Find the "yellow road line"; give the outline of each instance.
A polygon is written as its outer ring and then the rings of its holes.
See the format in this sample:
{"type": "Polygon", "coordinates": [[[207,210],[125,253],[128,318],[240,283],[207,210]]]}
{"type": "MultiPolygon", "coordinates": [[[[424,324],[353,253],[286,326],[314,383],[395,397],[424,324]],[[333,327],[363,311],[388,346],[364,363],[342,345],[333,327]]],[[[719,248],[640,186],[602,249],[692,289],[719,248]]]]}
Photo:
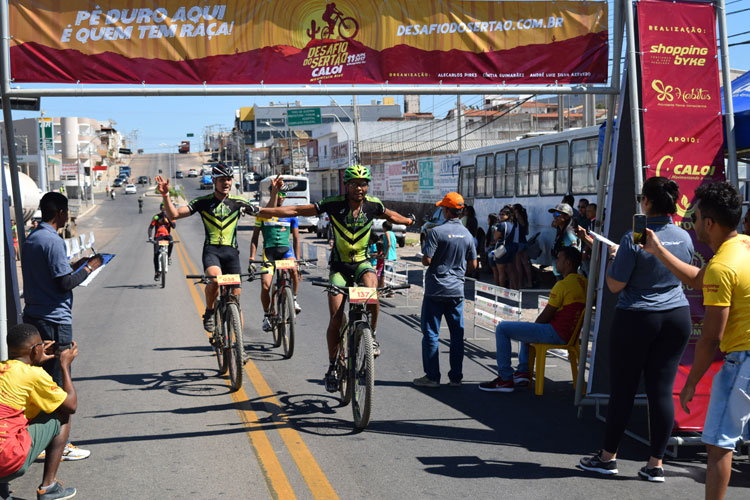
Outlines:
{"type": "MultiPolygon", "coordinates": [[[[241,419],[249,429],[247,433],[255,454],[259,461],[271,496],[276,499],[292,499],[297,498],[265,432],[258,423],[259,419],[254,411],[237,408],[241,419]]],[[[178,255],[184,274],[197,274],[196,270],[185,251],[177,245],[178,255]]],[[[205,306],[195,286],[188,287],[199,317],[205,306]]],[[[233,401],[239,403],[250,400],[243,388],[230,394],[233,401]]]]}

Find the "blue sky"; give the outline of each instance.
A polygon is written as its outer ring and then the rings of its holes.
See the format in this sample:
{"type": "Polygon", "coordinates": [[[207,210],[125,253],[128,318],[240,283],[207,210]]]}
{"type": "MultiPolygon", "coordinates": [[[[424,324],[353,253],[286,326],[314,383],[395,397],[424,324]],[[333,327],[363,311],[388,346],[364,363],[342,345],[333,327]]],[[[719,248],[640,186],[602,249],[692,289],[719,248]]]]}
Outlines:
{"type": "MultiPolygon", "coordinates": [[[[41,106],[47,116],[80,116],[94,118],[100,121],[115,120],[117,130],[129,134],[137,128],[138,132],[137,148],[144,148],[146,152],[163,152],[175,150],[175,145],[185,139],[191,140],[194,152],[202,148],[201,136],[206,126],[215,124],[230,130],[233,124],[236,109],[244,106],[265,105],[270,101],[283,102],[300,100],[303,105],[324,105],[330,102],[330,97],[314,97],[268,96],[264,97],[169,97],[43,98],[41,106]],[[193,133],[195,138],[187,139],[187,133],[193,133]],[[170,144],[168,149],[159,144],[170,144]]],[[[727,16],[729,43],[749,42],[730,47],[730,66],[734,69],[750,70],[750,0],[726,0],[728,13],[738,12],[727,16]]],[[[455,96],[421,96],[421,110],[442,117],[455,105],[455,96]]],[[[462,104],[481,104],[481,96],[463,96],[462,104]]],[[[15,111],[14,118],[39,117],[37,113],[15,111]]],[[[359,103],[369,103],[371,99],[382,99],[381,95],[357,97],[359,103]]],[[[351,104],[351,96],[334,96],[338,104],[351,104]]],[[[397,103],[403,103],[403,97],[396,96],[397,103]]],[[[27,84],[22,87],[35,87],[27,84]]]]}

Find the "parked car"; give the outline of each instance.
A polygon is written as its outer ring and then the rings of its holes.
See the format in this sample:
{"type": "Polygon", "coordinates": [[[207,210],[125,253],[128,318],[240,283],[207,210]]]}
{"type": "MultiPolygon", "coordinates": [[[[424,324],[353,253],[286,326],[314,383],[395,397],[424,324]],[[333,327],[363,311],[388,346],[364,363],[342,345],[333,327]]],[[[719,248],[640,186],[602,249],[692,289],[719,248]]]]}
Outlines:
{"type": "Polygon", "coordinates": [[[127,184],[125,187],[125,194],[137,194],[136,186],[133,184],[127,184]]]}
{"type": "Polygon", "coordinates": [[[428,232],[433,228],[445,222],[443,215],[442,208],[438,207],[432,215],[424,223],[420,228],[420,245],[423,245],[426,239],[428,232]]]}
{"type": "Polygon", "coordinates": [[[198,177],[198,170],[193,168],[188,170],[187,177],[198,177]]]}
{"type": "MultiPolygon", "coordinates": [[[[399,247],[405,247],[405,240],[406,226],[399,224],[394,224],[392,230],[396,236],[397,243],[399,247]]],[[[383,219],[374,219],[372,227],[372,231],[379,237],[383,234],[383,219]]]]}
{"type": "Polygon", "coordinates": [[[213,185],[212,179],[210,175],[203,175],[200,180],[200,185],[199,187],[201,190],[206,189],[210,189],[214,186],[213,185]]]}
{"type": "Polygon", "coordinates": [[[175,173],[175,178],[184,178],[184,174],[181,170],[177,170],[175,173]]]}
{"type": "Polygon", "coordinates": [[[139,176],[137,182],[139,184],[147,184],[148,182],[148,177],[146,176],[139,176]]]}
{"type": "Polygon", "coordinates": [[[117,177],[112,183],[113,187],[120,187],[124,184],[124,180],[125,179],[117,177]]]}

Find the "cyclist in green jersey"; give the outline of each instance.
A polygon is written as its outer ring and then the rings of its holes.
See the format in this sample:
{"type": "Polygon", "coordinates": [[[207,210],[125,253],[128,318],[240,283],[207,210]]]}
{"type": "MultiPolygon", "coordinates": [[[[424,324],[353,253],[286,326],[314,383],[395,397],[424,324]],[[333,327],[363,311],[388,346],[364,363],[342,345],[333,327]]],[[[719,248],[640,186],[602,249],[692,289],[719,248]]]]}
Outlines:
{"type": "MultiPolygon", "coordinates": [[[[166,212],[170,219],[175,220],[199,213],[204,224],[205,236],[202,258],[204,273],[209,276],[218,276],[224,274],[241,274],[236,232],[242,210],[251,211],[252,207],[249,201],[241,197],[229,195],[233,181],[233,170],[221,162],[213,166],[212,173],[214,192],[210,195],[195,198],[186,206],[174,207],[169,195],[169,180],[158,176],[156,180],[159,191],[162,195],[166,212]]],[[[219,287],[215,280],[205,286],[206,302],[206,309],[203,319],[204,328],[211,333],[215,328],[213,311],[218,294],[219,287]]],[[[241,290],[237,284],[232,292],[239,297],[241,290]]]]}
{"type": "MultiPolygon", "coordinates": [[[[406,217],[384,207],[380,199],[367,195],[371,175],[368,168],[360,165],[354,165],[347,168],[344,172],[345,194],[326,198],[315,204],[259,209],[259,216],[264,218],[302,216],[315,216],[327,212],[334,235],[334,245],[331,253],[329,282],[341,286],[353,286],[357,284],[373,288],[377,287],[377,275],[367,256],[367,250],[373,219],[380,218],[388,220],[395,224],[413,225],[415,220],[414,216],[406,217]]],[[[324,379],[326,388],[330,392],[338,391],[338,382],[335,375],[335,357],[338,349],[339,333],[343,318],[344,306],[343,295],[330,293],[328,297],[331,318],[327,330],[327,339],[329,355],[329,367],[324,379]]],[[[378,303],[369,306],[372,316],[373,339],[376,331],[378,312],[378,303]]],[[[379,346],[376,339],[373,351],[379,354],[379,346]]],[[[274,191],[278,191],[278,186],[274,185],[274,191]]]]}
{"type": "MultiPolygon", "coordinates": [[[[297,217],[275,217],[268,219],[256,217],[251,243],[250,260],[254,260],[258,246],[259,234],[263,233],[263,260],[270,262],[287,259],[295,260],[300,253],[300,241],[297,217]],[[293,250],[290,244],[290,236],[293,237],[294,245],[293,250]]],[[[271,300],[270,291],[273,275],[273,268],[268,266],[269,274],[261,275],[261,303],[264,311],[263,326],[263,331],[271,331],[271,324],[268,314],[271,300]]],[[[301,312],[301,308],[297,302],[297,297],[299,276],[296,268],[291,270],[292,276],[295,313],[301,312]]],[[[282,206],[287,193],[279,192],[274,199],[273,185],[269,187],[272,196],[267,207],[282,206]]]]}

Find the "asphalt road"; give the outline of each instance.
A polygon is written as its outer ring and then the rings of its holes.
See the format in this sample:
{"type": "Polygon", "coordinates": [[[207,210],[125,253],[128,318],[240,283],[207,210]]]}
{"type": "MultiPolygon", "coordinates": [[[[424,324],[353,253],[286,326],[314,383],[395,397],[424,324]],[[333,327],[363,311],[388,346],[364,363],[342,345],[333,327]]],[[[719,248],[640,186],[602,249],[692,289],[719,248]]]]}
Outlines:
{"type": "MultiPolygon", "coordinates": [[[[378,334],[383,353],[376,363],[376,388],[372,421],[365,432],[353,432],[350,407],[340,407],[338,398],[325,392],[320,381],[327,365],[324,332],[328,317],[325,296],[308,284],[315,276],[308,273],[300,287],[297,345],[293,359],[283,361],[279,349],[272,348],[269,335],[260,330],[259,282],[243,285],[244,336],[249,357],[243,389],[231,394],[226,379],[217,375],[216,362],[200,323],[204,295],[183,275],[200,270],[203,229],[198,216],[177,222],[177,247],[164,290],[153,281],[152,248],[145,242],[149,219],[158,209],[160,197],[146,195],[144,214],[138,214],[136,196],[119,193],[116,201],[106,200],[79,221],[79,230],[95,232],[98,251],[118,254],[91,286],[75,290],[74,333],[81,352],[72,369],[80,401],[70,439],[93,452],[89,460],[62,463],[57,478],[79,489],[78,498],[104,499],[241,498],[359,499],[496,498],[523,499],[702,498],[705,457],[700,448],[683,448],[666,466],[667,482],[661,485],[641,482],[635,476],[648,454],[648,448],[626,437],[620,450],[618,478],[602,479],[574,468],[579,458],[600,448],[604,426],[588,407],[578,419],[567,362],[550,357],[544,397],[536,397],[530,389],[508,394],[482,393],[476,384],[494,377],[494,341],[468,341],[462,388],[416,389],[410,380],[422,375],[418,308],[383,306],[378,334]]],[[[736,459],[734,478],[727,498],[747,499],[750,485],[750,466],[745,455],[736,459]]],[[[132,163],[133,175],[155,175],[159,167],[166,173],[170,154],[138,156],[132,163]]],[[[39,462],[22,478],[11,483],[15,498],[33,498],[43,467],[39,462]]],[[[252,219],[244,218],[240,230],[241,260],[247,261],[252,219]]],[[[172,155],[181,170],[200,166],[199,156],[172,155]]],[[[199,195],[197,178],[180,180],[189,198],[199,195]]],[[[642,430],[644,409],[634,410],[635,427],[642,430]]],[[[447,370],[447,343],[441,347],[441,364],[447,370]]],[[[323,244],[309,235],[306,240],[323,244]]]]}

